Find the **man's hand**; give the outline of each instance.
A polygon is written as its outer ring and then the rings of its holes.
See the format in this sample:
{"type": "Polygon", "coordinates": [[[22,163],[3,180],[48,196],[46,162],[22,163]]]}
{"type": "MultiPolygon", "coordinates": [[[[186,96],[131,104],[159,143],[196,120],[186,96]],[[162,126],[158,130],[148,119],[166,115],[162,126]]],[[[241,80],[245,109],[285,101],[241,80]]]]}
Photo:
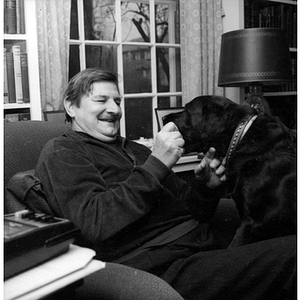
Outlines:
{"type": "Polygon", "coordinates": [[[152,151],[152,155],[154,156],[164,163],[167,167],[171,169],[182,155],[184,151],[183,147],[185,143],[177,127],[173,122],[168,122],[157,135],[154,144],[152,151]]]}
{"type": "Polygon", "coordinates": [[[202,182],[202,183],[206,183],[207,187],[211,188],[215,188],[222,184],[226,179],[225,170],[225,168],[222,161],[222,164],[219,159],[214,158],[216,152],[215,148],[210,148],[194,171],[196,179],[202,182]]]}

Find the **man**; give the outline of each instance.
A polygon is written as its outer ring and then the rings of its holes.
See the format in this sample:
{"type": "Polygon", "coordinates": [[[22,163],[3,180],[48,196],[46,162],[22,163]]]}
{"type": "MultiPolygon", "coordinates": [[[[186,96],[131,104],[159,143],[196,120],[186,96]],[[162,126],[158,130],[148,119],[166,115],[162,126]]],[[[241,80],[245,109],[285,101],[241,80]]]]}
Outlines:
{"type": "Polygon", "coordinates": [[[120,106],[121,98],[118,87],[118,77],[110,72],[87,68],[72,78],[65,92],[64,105],[67,119],[72,125],[72,130],[48,143],[43,150],[36,168],[36,175],[41,181],[50,207],[57,216],[69,219],[80,229],[81,233],[78,244],[95,249],[98,259],[122,264],[150,272],[166,280],[186,299],[266,299],[271,296],[275,299],[287,299],[294,290],[295,269],[294,237],[287,237],[263,242],[229,250],[215,250],[220,246],[210,230],[208,223],[215,210],[222,192],[222,183],[225,179],[224,168],[220,162],[214,158],[215,149],[211,148],[195,170],[196,183],[190,188],[174,174],[171,169],[183,153],[184,140],[173,123],[166,124],[156,137],[152,152],[148,148],[118,136],[119,124],[122,114],[120,106]]]}

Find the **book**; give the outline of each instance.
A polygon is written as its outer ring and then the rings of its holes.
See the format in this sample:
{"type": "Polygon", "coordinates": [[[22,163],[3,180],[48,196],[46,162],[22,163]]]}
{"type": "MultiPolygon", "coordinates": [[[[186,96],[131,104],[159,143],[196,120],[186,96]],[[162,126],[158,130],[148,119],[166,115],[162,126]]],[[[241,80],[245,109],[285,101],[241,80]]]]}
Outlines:
{"type": "Polygon", "coordinates": [[[26,121],[30,120],[30,112],[22,112],[18,113],[5,113],[5,121],[7,122],[11,122],[26,121]]]}
{"type": "Polygon", "coordinates": [[[30,101],[29,86],[28,67],[27,53],[25,52],[21,52],[20,54],[21,68],[22,86],[23,97],[23,101],[26,103],[29,103],[30,101]]]}
{"type": "Polygon", "coordinates": [[[24,34],[26,33],[25,28],[25,17],[24,4],[24,0],[18,0],[19,2],[19,6],[20,22],[20,34],[24,34]]]}
{"type": "Polygon", "coordinates": [[[13,277],[5,281],[4,288],[5,299],[16,299],[20,298],[33,299],[41,299],[57,290],[61,287],[77,281],[98,270],[105,268],[105,262],[92,259],[95,255],[95,251],[91,249],[81,247],[71,244],[69,251],[40,265],[13,277]]]}
{"type": "Polygon", "coordinates": [[[8,122],[15,122],[19,121],[19,114],[17,113],[8,113],[10,114],[6,114],[5,117],[5,121],[8,122]]]}
{"type": "Polygon", "coordinates": [[[17,29],[16,10],[16,0],[4,0],[5,2],[4,12],[5,16],[4,32],[10,34],[15,34],[17,33],[17,29]]]}
{"type": "Polygon", "coordinates": [[[15,81],[16,101],[16,103],[23,103],[23,98],[21,70],[21,63],[20,54],[21,50],[20,49],[20,45],[13,45],[11,49],[11,50],[13,54],[14,74],[15,81]]]}
{"type": "Polygon", "coordinates": [[[16,33],[19,34],[20,34],[20,20],[21,22],[20,15],[20,0],[16,0],[16,33]]]}
{"type": "Polygon", "coordinates": [[[19,113],[5,113],[5,121],[8,122],[12,122],[25,121],[29,121],[30,119],[30,112],[21,112],[19,113]]]}
{"type": "Polygon", "coordinates": [[[3,90],[3,103],[7,103],[9,102],[8,99],[8,88],[7,77],[7,73],[6,56],[6,48],[4,48],[4,52],[3,55],[4,53],[3,70],[4,72],[3,77],[4,81],[3,90]]]}
{"type": "Polygon", "coordinates": [[[7,33],[7,20],[6,5],[6,0],[4,0],[3,3],[3,33],[7,33]]]}
{"type": "Polygon", "coordinates": [[[19,121],[26,121],[30,120],[30,113],[29,112],[27,113],[20,113],[19,116],[19,121]]]}
{"type": "Polygon", "coordinates": [[[15,83],[14,75],[14,71],[13,56],[12,52],[8,51],[6,51],[6,59],[7,77],[8,95],[9,104],[10,103],[16,103],[15,83]]]}

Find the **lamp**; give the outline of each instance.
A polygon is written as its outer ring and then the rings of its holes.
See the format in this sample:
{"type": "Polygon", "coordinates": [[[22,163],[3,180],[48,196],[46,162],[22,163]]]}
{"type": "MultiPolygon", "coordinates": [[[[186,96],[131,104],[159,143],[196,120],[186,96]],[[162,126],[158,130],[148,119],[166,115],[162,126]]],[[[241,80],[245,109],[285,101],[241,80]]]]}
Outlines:
{"type": "Polygon", "coordinates": [[[218,85],[224,87],[249,86],[249,92],[245,101],[243,104],[253,107],[260,113],[265,113],[268,109],[268,102],[263,98],[262,84],[281,83],[291,80],[292,76],[290,54],[286,34],[282,29],[270,28],[250,28],[227,32],[222,35],[219,71],[218,85]]]}

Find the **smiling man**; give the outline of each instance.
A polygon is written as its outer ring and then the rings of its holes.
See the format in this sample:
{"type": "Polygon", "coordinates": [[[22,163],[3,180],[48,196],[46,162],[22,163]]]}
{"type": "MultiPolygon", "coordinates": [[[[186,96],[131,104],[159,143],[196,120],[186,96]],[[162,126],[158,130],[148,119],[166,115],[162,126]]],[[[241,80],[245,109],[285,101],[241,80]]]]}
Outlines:
{"type": "MultiPolygon", "coordinates": [[[[171,170],[183,153],[184,140],[174,123],[170,122],[157,134],[152,151],[146,147],[118,135],[122,113],[120,105],[121,101],[118,85],[118,76],[113,73],[96,69],[85,69],[70,80],[63,99],[67,120],[71,122],[72,128],[64,134],[48,142],[42,151],[34,173],[41,181],[49,205],[55,215],[71,220],[81,231],[77,244],[96,250],[97,258],[107,262],[113,262],[144,270],[159,276],[169,283],[186,299],[269,299],[276,296],[283,298],[293,292],[295,273],[293,245],[294,239],[289,237],[267,241],[235,249],[210,251],[218,247],[218,241],[210,229],[209,222],[218,204],[225,178],[224,169],[219,160],[214,158],[215,149],[210,149],[195,170],[195,184],[191,187],[177,177],[171,170]]],[[[120,292],[115,290],[116,283],[112,279],[110,289],[111,293],[120,292]]]]}
{"type": "Polygon", "coordinates": [[[119,128],[122,112],[120,107],[121,99],[117,86],[114,82],[104,81],[99,82],[94,82],[90,85],[90,89],[87,94],[83,95],[79,104],[70,100],[68,96],[64,98],[64,106],[69,117],[73,120],[72,124],[72,128],[74,131],[85,132],[91,136],[95,137],[97,139],[107,142],[115,141],[119,128]]]}

